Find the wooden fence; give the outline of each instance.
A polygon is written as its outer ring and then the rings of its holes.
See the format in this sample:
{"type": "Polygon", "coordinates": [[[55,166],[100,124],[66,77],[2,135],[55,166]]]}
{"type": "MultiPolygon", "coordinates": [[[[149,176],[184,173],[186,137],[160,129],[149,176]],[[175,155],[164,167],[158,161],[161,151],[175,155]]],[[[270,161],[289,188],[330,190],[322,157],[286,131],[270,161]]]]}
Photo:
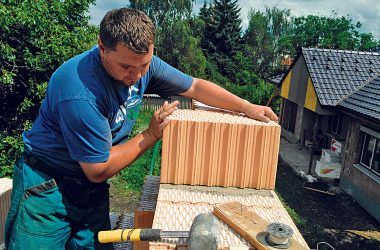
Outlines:
{"type": "Polygon", "coordinates": [[[144,109],[151,109],[156,110],[160,108],[163,104],[165,101],[172,102],[176,100],[178,100],[180,103],[178,107],[178,108],[183,109],[191,109],[192,107],[192,99],[180,96],[171,96],[167,98],[163,98],[158,95],[152,94],[146,94],[148,95],[144,95],[142,107],[144,109]]]}

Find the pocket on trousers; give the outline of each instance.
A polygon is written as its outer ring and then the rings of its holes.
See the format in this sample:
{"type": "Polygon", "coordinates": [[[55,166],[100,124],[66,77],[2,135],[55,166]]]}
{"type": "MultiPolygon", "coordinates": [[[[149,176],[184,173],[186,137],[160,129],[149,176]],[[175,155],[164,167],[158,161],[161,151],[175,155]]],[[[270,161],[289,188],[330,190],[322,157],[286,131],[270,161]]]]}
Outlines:
{"type": "Polygon", "coordinates": [[[65,206],[62,201],[62,195],[54,179],[51,179],[39,184],[28,188],[25,190],[23,200],[20,208],[19,215],[20,222],[18,226],[20,230],[31,235],[40,236],[45,236],[58,234],[63,230],[67,229],[69,224],[67,221],[67,214],[65,206]]]}

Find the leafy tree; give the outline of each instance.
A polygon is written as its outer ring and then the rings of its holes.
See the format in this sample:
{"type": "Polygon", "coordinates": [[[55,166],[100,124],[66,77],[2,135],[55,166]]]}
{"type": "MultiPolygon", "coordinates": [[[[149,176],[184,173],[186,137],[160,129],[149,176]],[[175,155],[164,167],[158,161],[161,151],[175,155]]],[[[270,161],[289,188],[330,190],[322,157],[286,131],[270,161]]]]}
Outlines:
{"type": "Polygon", "coordinates": [[[335,13],[330,16],[319,16],[311,15],[293,18],[292,38],[294,47],[314,47],[349,50],[374,50],[379,48],[379,42],[374,39],[371,33],[361,33],[358,31],[361,26],[361,22],[354,23],[349,16],[345,16],[337,17],[335,13]]]}
{"type": "MultiPolygon", "coordinates": [[[[190,23],[192,20],[190,16],[192,9],[193,0],[168,1],[170,0],[161,1],[145,0],[146,1],[136,0],[131,2],[130,6],[141,10],[148,14],[156,24],[157,31],[156,42],[156,54],[173,66],[189,74],[201,77],[204,76],[206,61],[205,63],[205,58],[199,46],[199,39],[195,37],[193,32],[190,27],[190,23]]],[[[199,23],[195,25],[199,27],[199,23]]]]}
{"type": "Polygon", "coordinates": [[[174,20],[183,19],[189,18],[191,14],[192,10],[193,4],[196,0],[175,0],[177,1],[165,0],[158,1],[152,0],[130,0],[130,7],[133,8],[138,9],[146,13],[152,19],[158,29],[165,24],[173,22],[174,20]]]}
{"type": "MultiPolygon", "coordinates": [[[[33,1],[23,0],[5,0],[0,2],[0,90],[1,94],[0,99],[1,104],[0,111],[0,166],[10,168],[20,152],[21,133],[24,128],[30,127],[30,120],[34,119],[46,89],[47,83],[51,75],[57,67],[70,57],[91,47],[96,43],[97,33],[97,28],[88,24],[89,17],[87,15],[89,5],[95,0],[76,1],[78,0],[52,1],[37,0],[33,1]]],[[[2,169],[2,173],[7,172],[2,169]]]]}
{"type": "Polygon", "coordinates": [[[192,36],[190,25],[188,20],[178,20],[174,22],[167,25],[161,29],[159,42],[155,45],[159,48],[157,52],[158,56],[164,60],[168,62],[173,66],[177,68],[190,75],[198,77],[204,77],[205,75],[206,59],[202,52],[201,48],[199,46],[199,39],[192,36]]]}
{"type": "Polygon", "coordinates": [[[252,60],[252,64],[255,65],[254,71],[262,77],[266,77],[270,75],[280,67],[279,63],[284,55],[290,54],[294,54],[293,44],[289,34],[291,23],[290,14],[290,10],[283,10],[276,7],[271,9],[267,7],[265,12],[251,10],[249,14],[249,24],[244,36],[246,43],[246,47],[245,47],[247,55],[252,60]]]}

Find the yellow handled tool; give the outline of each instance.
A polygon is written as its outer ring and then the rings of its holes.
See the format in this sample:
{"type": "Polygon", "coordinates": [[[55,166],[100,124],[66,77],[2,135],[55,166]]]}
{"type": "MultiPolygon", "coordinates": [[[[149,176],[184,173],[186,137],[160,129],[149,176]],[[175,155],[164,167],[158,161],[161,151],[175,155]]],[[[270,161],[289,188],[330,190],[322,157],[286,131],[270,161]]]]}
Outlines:
{"type": "Polygon", "coordinates": [[[116,229],[118,230],[100,231],[98,234],[98,239],[100,243],[120,242],[129,241],[157,241],[163,238],[189,238],[189,231],[163,231],[160,229],[116,229]]]}

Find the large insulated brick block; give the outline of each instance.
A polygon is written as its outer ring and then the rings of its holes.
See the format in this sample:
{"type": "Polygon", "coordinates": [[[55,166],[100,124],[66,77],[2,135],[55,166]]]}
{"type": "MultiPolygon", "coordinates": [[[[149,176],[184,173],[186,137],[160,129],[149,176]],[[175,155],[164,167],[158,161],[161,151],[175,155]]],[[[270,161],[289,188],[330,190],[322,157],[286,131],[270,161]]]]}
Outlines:
{"type": "Polygon", "coordinates": [[[161,172],[161,183],[199,185],[250,188],[263,189],[274,189],[275,184],[280,138],[280,126],[274,122],[267,123],[254,120],[237,114],[199,110],[178,110],[168,117],[170,122],[164,131],[163,136],[161,172]]]}
{"type": "Polygon", "coordinates": [[[4,239],[4,227],[6,219],[10,205],[11,198],[12,184],[12,180],[8,178],[0,178],[0,249],[3,249],[4,239]]]}

